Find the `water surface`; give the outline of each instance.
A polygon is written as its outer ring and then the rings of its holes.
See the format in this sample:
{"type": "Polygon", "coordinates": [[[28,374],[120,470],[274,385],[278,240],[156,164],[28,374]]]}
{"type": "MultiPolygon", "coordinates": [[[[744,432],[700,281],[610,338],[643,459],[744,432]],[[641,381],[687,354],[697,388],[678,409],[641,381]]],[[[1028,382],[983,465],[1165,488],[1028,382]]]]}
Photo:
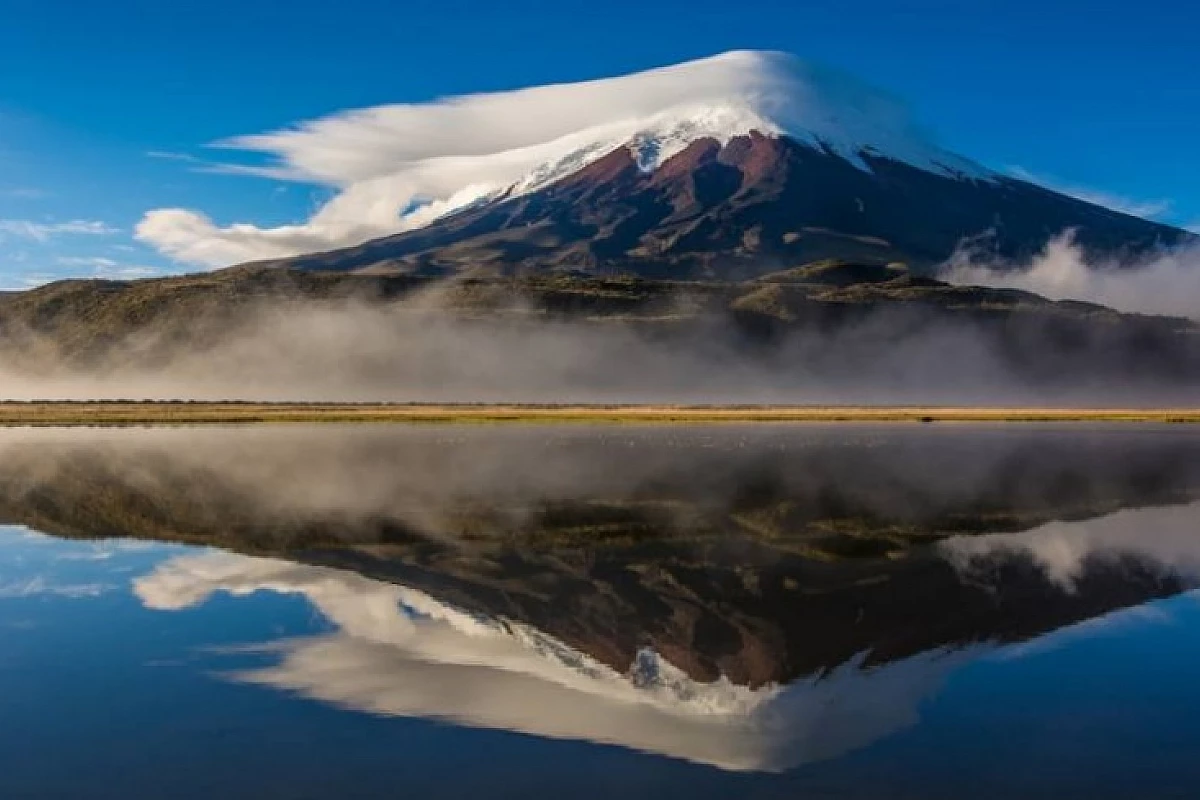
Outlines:
{"type": "Polygon", "coordinates": [[[740,427],[370,427],[2,431],[0,445],[0,797],[261,797],[526,796],[537,793],[778,797],[1194,797],[1200,789],[1199,604],[1192,590],[1200,576],[1200,434],[1169,426],[797,426],[740,427]]]}

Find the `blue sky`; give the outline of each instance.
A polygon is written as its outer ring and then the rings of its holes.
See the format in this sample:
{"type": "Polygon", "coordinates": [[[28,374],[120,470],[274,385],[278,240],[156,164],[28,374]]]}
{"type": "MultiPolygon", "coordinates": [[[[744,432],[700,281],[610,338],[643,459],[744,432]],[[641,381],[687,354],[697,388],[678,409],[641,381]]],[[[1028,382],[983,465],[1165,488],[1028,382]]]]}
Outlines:
{"type": "Polygon", "coordinates": [[[0,289],[69,276],[131,275],[188,270],[133,238],[133,229],[146,210],[167,207],[198,208],[221,224],[245,221],[267,226],[303,221],[330,195],[329,188],[266,178],[204,172],[180,156],[221,160],[206,145],[226,137],[269,131],[345,109],[616,75],[741,48],[781,50],[847,70],[906,99],[943,144],[994,168],[1021,172],[1181,225],[1200,223],[1200,160],[1193,152],[1200,135],[1200,84],[1194,34],[1200,11],[1185,0],[1146,0],[1137,4],[1075,0],[861,2],[635,2],[616,0],[584,5],[516,0],[506,3],[216,0],[178,4],[124,0],[96,3],[61,0],[0,0],[0,289]]]}

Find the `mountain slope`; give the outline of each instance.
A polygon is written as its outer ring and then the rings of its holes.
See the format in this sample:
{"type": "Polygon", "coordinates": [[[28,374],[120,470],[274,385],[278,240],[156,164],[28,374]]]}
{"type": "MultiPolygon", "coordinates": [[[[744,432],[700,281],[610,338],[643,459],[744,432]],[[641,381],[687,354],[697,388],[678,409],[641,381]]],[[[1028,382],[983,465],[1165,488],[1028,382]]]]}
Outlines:
{"type": "Polygon", "coordinates": [[[1118,213],[1009,177],[931,169],[864,150],[853,160],[842,153],[784,135],[768,135],[754,130],[727,140],[699,137],[654,168],[647,170],[636,145],[622,146],[547,185],[529,192],[519,186],[419,228],[358,246],[273,263],[305,269],[443,273],[484,267],[508,274],[554,269],[675,279],[744,279],[790,265],[831,257],[881,263],[899,260],[927,270],[946,259],[969,238],[1007,259],[1032,255],[1063,230],[1076,229],[1078,241],[1087,250],[1109,254],[1177,245],[1190,237],[1183,231],[1118,213]]]}

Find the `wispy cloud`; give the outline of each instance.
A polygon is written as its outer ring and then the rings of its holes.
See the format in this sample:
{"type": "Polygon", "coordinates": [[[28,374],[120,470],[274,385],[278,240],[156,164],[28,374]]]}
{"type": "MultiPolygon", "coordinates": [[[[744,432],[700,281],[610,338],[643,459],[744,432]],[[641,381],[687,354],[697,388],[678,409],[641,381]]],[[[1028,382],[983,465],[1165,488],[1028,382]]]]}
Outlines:
{"type": "Polygon", "coordinates": [[[17,599],[41,596],[56,596],[72,599],[94,598],[116,588],[109,584],[94,583],[82,584],[55,584],[40,576],[0,586],[0,599],[17,599]]]}
{"type": "Polygon", "coordinates": [[[1170,213],[1172,206],[1171,200],[1163,199],[1137,199],[1106,191],[1082,186],[1033,172],[1018,166],[1008,169],[1009,174],[1021,180],[1036,184],[1060,193],[1122,213],[1148,219],[1158,219],[1170,213]]]}
{"type": "MultiPolygon", "coordinates": [[[[192,154],[172,151],[151,150],[144,154],[149,158],[160,160],[177,162],[192,166],[192,172],[224,174],[248,174],[253,176],[274,177],[272,170],[262,169],[241,168],[220,162],[202,158],[192,154]]],[[[300,179],[293,175],[288,178],[294,180],[300,179]]]]}
{"type": "Polygon", "coordinates": [[[61,235],[111,235],[119,233],[119,229],[100,221],[92,220],[73,220],[61,222],[43,222],[14,219],[0,219],[0,239],[6,236],[44,242],[61,235]]]}
{"type": "Polygon", "coordinates": [[[189,154],[170,151],[151,150],[144,153],[147,157],[156,159],[177,161],[200,164],[207,163],[195,156],[189,154]]]}
{"type": "MultiPolygon", "coordinates": [[[[296,182],[314,182],[314,177],[282,164],[261,166],[234,164],[206,159],[187,153],[168,151],[152,150],[145,153],[147,157],[159,160],[173,161],[191,165],[194,172],[268,178],[296,182]]],[[[214,143],[212,147],[227,149],[233,148],[232,141],[214,143]]]]}
{"type": "Polygon", "coordinates": [[[66,256],[55,259],[60,266],[75,267],[110,268],[117,266],[117,262],[111,259],[100,257],[71,257],[66,256]]]}
{"type": "Polygon", "coordinates": [[[58,265],[74,269],[82,268],[89,269],[94,277],[111,278],[119,280],[131,280],[156,276],[161,274],[161,270],[155,267],[144,265],[123,263],[113,259],[93,256],[86,257],[65,256],[55,259],[58,265]]]}

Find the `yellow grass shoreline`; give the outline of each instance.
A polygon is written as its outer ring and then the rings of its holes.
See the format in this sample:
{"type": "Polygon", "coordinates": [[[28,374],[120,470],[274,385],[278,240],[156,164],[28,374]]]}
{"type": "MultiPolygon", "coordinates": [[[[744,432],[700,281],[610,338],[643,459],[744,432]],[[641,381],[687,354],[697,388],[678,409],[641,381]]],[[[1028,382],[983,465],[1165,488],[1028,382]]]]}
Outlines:
{"type": "Polygon", "coordinates": [[[0,427],[54,426],[211,425],[285,423],[415,423],[438,424],[465,423],[724,423],[785,422],[853,423],[872,422],[903,423],[959,422],[1079,422],[1200,423],[1200,408],[1069,408],[861,406],[653,405],[413,404],[169,402],[0,402],[0,427]]]}

